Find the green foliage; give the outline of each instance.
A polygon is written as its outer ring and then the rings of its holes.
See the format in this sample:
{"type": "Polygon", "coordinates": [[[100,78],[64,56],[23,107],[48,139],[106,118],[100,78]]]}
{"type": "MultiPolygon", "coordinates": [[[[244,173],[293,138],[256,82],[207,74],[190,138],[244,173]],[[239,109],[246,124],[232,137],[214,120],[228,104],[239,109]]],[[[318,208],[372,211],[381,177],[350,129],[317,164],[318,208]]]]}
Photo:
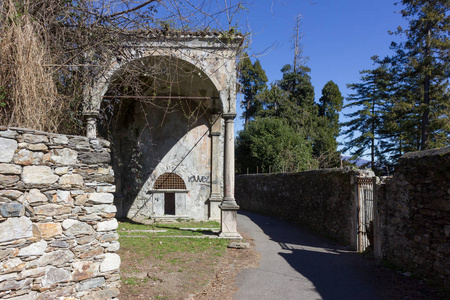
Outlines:
{"type": "Polygon", "coordinates": [[[263,108],[262,102],[257,99],[257,95],[263,91],[267,88],[266,84],[268,80],[264,70],[262,68],[258,59],[253,64],[246,53],[243,57],[240,61],[238,67],[239,72],[239,76],[238,80],[241,87],[241,91],[244,95],[244,99],[241,105],[244,110],[242,117],[245,119],[244,124],[247,125],[249,121],[255,117],[263,108]]]}
{"type": "MultiPolygon", "coordinates": [[[[319,116],[323,116],[327,118],[329,122],[329,126],[333,128],[338,129],[339,125],[339,113],[342,109],[343,103],[343,98],[339,89],[337,85],[332,81],[328,81],[322,90],[322,96],[319,100],[319,116]]],[[[340,133],[336,130],[334,134],[336,136],[340,133]]]]}
{"type": "Polygon", "coordinates": [[[275,117],[283,119],[287,124],[299,132],[308,140],[313,141],[316,135],[317,118],[318,110],[317,106],[314,102],[314,89],[311,83],[311,79],[309,75],[310,69],[304,66],[293,69],[291,65],[286,65],[281,69],[284,77],[275,84],[272,84],[270,90],[265,91],[259,95],[259,99],[263,104],[264,110],[259,113],[260,117],[275,117]]]}
{"type": "Polygon", "coordinates": [[[279,82],[280,87],[285,91],[288,92],[288,96],[290,100],[294,102],[299,106],[305,108],[309,107],[314,105],[314,89],[311,83],[311,79],[309,75],[310,69],[305,66],[300,66],[295,69],[290,65],[285,65],[281,70],[283,74],[282,78],[279,82]]]}
{"type": "Polygon", "coordinates": [[[316,137],[314,141],[313,150],[314,155],[319,158],[321,167],[337,167],[340,163],[340,153],[336,151],[338,144],[336,140],[340,132],[339,113],[342,109],[343,105],[343,98],[337,85],[332,81],[328,81],[322,90],[322,96],[319,101],[318,110],[318,117],[316,131],[316,137]]]}
{"type": "Polygon", "coordinates": [[[342,107],[343,98],[336,84],[330,81],[324,88],[320,105],[314,104],[314,91],[309,74],[310,69],[304,65],[294,68],[290,65],[285,65],[282,69],[283,77],[269,88],[261,91],[256,97],[259,108],[257,112],[258,118],[250,122],[244,131],[240,131],[237,146],[237,159],[238,171],[244,173],[248,170],[253,173],[257,171],[266,172],[270,170],[275,172],[286,171],[299,171],[316,167],[337,167],[340,162],[340,153],[336,151],[337,145],[336,139],[339,133],[339,112],[342,107]],[[314,146],[314,156],[312,151],[314,146]]]}
{"type": "Polygon", "coordinates": [[[314,135],[314,130],[317,113],[317,108],[314,102],[314,89],[311,83],[311,79],[309,75],[310,69],[304,66],[294,70],[291,65],[286,65],[280,70],[284,73],[282,79],[277,82],[277,86],[275,86],[275,94],[279,94],[280,98],[271,100],[276,105],[268,106],[264,114],[266,116],[274,116],[282,118],[291,126],[302,132],[306,138],[311,139],[314,135]],[[278,92],[279,89],[284,92],[278,92]]]}
{"type": "Polygon", "coordinates": [[[265,118],[257,118],[253,121],[249,123],[245,130],[241,131],[237,139],[236,157],[237,171],[243,173],[247,172],[247,167],[251,173],[255,173],[257,168],[262,172],[269,172],[269,167],[272,172],[291,171],[300,171],[308,169],[314,166],[314,161],[311,155],[311,146],[304,136],[287,124],[287,122],[277,117],[269,117],[265,118]]]}

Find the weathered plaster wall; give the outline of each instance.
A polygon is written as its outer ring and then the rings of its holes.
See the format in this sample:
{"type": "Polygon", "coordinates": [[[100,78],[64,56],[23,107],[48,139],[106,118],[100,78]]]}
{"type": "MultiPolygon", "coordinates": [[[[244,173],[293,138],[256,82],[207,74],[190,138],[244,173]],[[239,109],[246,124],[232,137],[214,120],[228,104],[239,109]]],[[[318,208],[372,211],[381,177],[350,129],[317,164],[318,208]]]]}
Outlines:
{"type": "Polygon", "coordinates": [[[115,299],[118,295],[120,257],[115,253],[119,248],[116,219],[114,218],[116,209],[113,204],[114,178],[110,165],[109,142],[103,140],[46,133],[14,128],[0,128],[0,298],[17,300],[50,299],[115,299]]]}
{"type": "MultiPolygon", "coordinates": [[[[136,221],[142,222],[152,217],[163,217],[163,205],[161,197],[153,193],[154,183],[159,176],[165,173],[175,173],[182,178],[188,191],[185,195],[185,208],[184,212],[177,213],[177,216],[201,220],[206,220],[208,216],[208,201],[211,191],[211,141],[209,120],[205,114],[191,119],[186,118],[185,111],[179,107],[169,112],[150,106],[145,108],[132,104],[116,125],[113,150],[114,154],[114,167],[116,171],[118,192],[117,203],[121,215],[126,216],[136,221]]],[[[223,139],[220,139],[220,146],[223,150],[223,139]]],[[[223,172],[222,166],[219,172],[223,172]]]]}
{"type": "Polygon", "coordinates": [[[355,236],[351,234],[356,231],[353,217],[356,215],[355,186],[352,179],[359,173],[349,169],[328,169],[324,170],[316,170],[297,173],[264,175],[242,175],[236,176],[236,200],[242,209],[280,217],[299,223],[343,243],[351,245],[355,244],[355,236]]]}
{"type": "Polygon", "coordinates": [[[407,153],[401,158],[393,178],[387,179],[385,184],[380,186],[378,194],[378,207],[381,248],[382,257],[398,265],[415,273],[443,283],[449,287],[450,283],[450,147],[419,152],[407,153]]]}

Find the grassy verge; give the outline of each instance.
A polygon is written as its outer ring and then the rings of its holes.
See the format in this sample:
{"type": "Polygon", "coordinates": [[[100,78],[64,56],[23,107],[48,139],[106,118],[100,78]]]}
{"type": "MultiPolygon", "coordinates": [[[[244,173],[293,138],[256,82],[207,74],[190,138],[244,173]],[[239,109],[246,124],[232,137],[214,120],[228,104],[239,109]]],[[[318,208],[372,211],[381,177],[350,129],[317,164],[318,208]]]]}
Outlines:
{"type": "Polygon", "coordinates": [[[120,222],[118,230],[120,238],[121,248],[120,253],[122,260],[122,278],[121,299],[186,299],[189,295],[201,291],[214,275],[214,268],[225,253],[229,241],[215,238],[192,238],[206,234],[212,234],[212,229],[220,227],[217,222],[180,222],[168,224],[157,224],[149,225],[135,224],[128,222],[120,222]],[[188,231],[184,228],[193,228],[188,231]],[[166,232],[158,232],[162,229],[166,232]],[[197,228],[202,228],[198,232],[197,228]]]}

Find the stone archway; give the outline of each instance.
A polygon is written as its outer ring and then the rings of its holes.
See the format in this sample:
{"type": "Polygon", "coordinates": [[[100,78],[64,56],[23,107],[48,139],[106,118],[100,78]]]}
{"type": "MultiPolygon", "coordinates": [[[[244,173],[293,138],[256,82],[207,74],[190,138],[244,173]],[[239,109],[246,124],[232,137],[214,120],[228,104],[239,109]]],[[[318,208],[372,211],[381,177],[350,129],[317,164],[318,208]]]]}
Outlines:
{"type": "Polygon", "coordinates": [[[142,222],[155,216],[154,193],[149,192],[157,177],[163,173],[174,172],[187,179],[186,210],[186,217],[197,219],[220,219],[222,224],[221,236],[232,238],[241,238],[236,229],[236,212],[238,207],[234,199],[234,126],[236,91],[236,52],[242,41],[241,37],[228,44],[216,36],[198,36],[192,35],[181,37],[167,38],[163,40],[150,38],[141,44],[130,47],[129,52],[120,57],[112,59],[110,66],[93,85],[85,89],[85,113],[88,119],[88,137],[96,134],[96,118],[103,98],[114,96],[111,92],[114,86],[129,84],[121,81],[129,71],[143,71],[140,76],[149,78],[149,89],[145,95],[154,102],[144,103],[135,100],[132,95],[120,93],[122,108],[121,116],[115,120],[113,148],[117,155],[115,164],[117,182],[116,205],[131,219],[142,222]],[[205,113],[191,123],[182,118],[194,106],[205,113]],[[148,106],[164,102],[177,103],[177,107],[171,107],[172,115],[148,106]],[[138,136],[146,138],[137,141],[143,143],[136,153],[141,153],[142,158],[133,157],[134,149],[130,146],[138,136]],[[130,167],[134,159],[144,173],[131,174],[134,168],[130,167]],[[147,76],[145,69],[154,67],[159,76],[147,76]],[[126,191],[134,176],[135,180],[133,184],[134,194],[126,191]],[[155,127],[162,116],[167,122],[158,128],[155,127]],[[147,123],[141,120],[151,112],[155,112],[147,123]],[[141,110],[135,109],[138,102],[141,110]],[[186,126],[185,132],[179,130],[186,126]]]}

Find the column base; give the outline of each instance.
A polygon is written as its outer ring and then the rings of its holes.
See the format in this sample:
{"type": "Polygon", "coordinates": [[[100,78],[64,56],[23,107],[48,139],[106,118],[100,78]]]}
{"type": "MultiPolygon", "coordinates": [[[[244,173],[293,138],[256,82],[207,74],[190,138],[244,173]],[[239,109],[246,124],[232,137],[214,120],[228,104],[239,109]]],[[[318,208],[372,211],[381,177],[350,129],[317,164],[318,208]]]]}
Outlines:
{"type": "Polygon", "coordinates": [[[220,238],[235,239],[242,240],[242,236],[237,232],[237,209],[230,210],[224,209],[221,204],[221,210],[222,208],[221,215],[221,231],[219,235],[220,238]]]}
{"type": "Polygon", "coordinates": [[[224,197],[222,202],[221,203],[219,207],[223,210],[239,210],[239,204],[238,206],[234,198],[228,197],[224,197]]]}
{"type": "Polygon", "coordinates": [[[228,233],[222,232],[219,234],[219,238],[234,240],[243,240],[242,236],[237,232],[233,233],[228,233]]]}

